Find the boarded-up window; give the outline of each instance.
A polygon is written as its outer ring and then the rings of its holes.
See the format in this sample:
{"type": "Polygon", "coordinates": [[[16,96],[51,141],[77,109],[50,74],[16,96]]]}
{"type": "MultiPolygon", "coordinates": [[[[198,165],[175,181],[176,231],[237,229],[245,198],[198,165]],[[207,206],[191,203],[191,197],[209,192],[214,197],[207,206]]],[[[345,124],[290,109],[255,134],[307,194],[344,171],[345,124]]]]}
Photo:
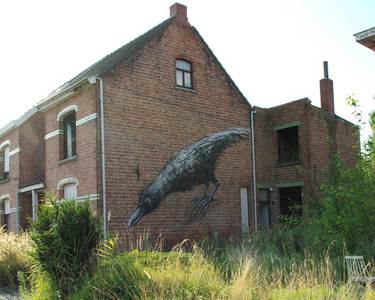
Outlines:
{"type": "Polygon", "coordinates": [[[76,199],[77,197],[77,185],[74,183],[70,184],[66,184],[64,187],[64,199],[70,199],[68,200],[76,199]]]}
{"type": "Polygon", "coordinates": [[[9,219],[10,211],[10,203],[9,199],[5,199],[4,202],[4,231],[9,231],[9,225],[10,217],[9,219]]]}
{"type": "Polygon", "coordinates": [[[259,225],[264,228],[270,228],[270,211],[269,194],[269,190],[267,189],[260,189],[258,190],[259,210],[259,225]]]}

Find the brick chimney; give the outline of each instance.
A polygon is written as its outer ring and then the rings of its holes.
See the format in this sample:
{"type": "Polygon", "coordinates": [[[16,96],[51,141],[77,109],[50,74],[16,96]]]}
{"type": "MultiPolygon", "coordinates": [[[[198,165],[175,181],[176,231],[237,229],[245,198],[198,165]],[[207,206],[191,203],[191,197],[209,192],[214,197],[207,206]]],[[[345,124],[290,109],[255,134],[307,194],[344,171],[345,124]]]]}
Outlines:
{"type": "Polygon", "coordinates": [[[176,16],[176,20],[178,24],[187,26],[188,24],[189,26],[187,15],[187,8],[186,6],[176,2],[176,3],[171,6],[170,7],[170,16],[176,16]]]}
{"type": "Polygon", "coordinates": [[[321,104],[321,108],[326,111],[330,113],[335,114],[334,107],[334,100],[333,81],[329,79],[328,70],[328,62],[324,60],[323,64],[324,68],[324,78],[320,80],[320,86],[321,104]]]}

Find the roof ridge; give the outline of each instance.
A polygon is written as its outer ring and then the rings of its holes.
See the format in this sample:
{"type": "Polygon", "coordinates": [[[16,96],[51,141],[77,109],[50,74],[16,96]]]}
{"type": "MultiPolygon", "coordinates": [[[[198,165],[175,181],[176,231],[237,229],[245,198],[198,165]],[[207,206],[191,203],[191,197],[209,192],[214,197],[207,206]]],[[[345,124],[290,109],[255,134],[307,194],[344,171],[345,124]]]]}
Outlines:
{"type": "Polygon", "coordinates": [[[200,34],[198,30],[193,26],[192,25],[192,29],[195,34],[196,34],[198,38],[202,43],[208,52],[211,57],[212,57],[224,74],[230,87],[232,87],[238,94],[243,100],[246,104],[251,106],[250,102],[247,99],[244,95],[226,70],[220,62],[214,53],[206,42],[200,34]]]}
{"type": "Polygon", "coordinates": [[[167,26],[171,23],[175,16],[172,16],[152,28],[143,34],[139,36],[112,52],[102,58],[84,70],[62,85],[52,92],[51,91],[50,95],[60,91],[68,87],[73,85],[83,78],[96,75],[102,75],[110,70],[121,61],[129,58],[136,53],[141,49],[157,34],[163,33],[167,26]]]}

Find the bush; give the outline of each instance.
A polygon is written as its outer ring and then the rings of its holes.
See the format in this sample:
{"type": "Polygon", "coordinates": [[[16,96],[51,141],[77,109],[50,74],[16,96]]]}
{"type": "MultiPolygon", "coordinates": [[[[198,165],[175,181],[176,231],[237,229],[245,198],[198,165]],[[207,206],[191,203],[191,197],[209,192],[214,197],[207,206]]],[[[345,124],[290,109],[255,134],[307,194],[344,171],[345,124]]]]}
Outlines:
{"type": "Polygon", "coordinates": [[[0,230],[0,287],[10,287],[14,288],[18,286],[17,273],[20,272],[28,272],[31,265],[31,261],[27,254],[31,249],[31,243],[29,237],[26,233],[19,234],[9,233],[5,233],[1,227],[0,230]]]}
{"type": "Polygon", "coordinates": [[[69,295],[74,289],[79,282],[85,272],[89,271],[91,264],[95,259],[94,253],[100,239],[98,218],[93,213],[88,202],[78,202],[71,200],[65,200],[58,202],[50,195],[45,204],[41,206],[37,221],[32,224],[31,238],[34,246],[34,251],[32,255],[35,260],[38,267],[42,273],[47,273],[62,295],[69,295]]]}
{"type": "Polygon", "coordinates": [[[345,167],[339,158],[336,157],[333,159],[335,174],[333,182],[325,184],[322,188],[322,197],[319,210],[305,223],[305,238],[306,246],[314,252],[318,252],[322,249],[331,248],[331,253],[336,256],[343,255],[344,251],[350,254],[366,255],[370,257],[375,257],[375,233],[373,229],[375,228],[375,173],[369,161],[362,159],[355,168],[349,168],[345,167]]]}

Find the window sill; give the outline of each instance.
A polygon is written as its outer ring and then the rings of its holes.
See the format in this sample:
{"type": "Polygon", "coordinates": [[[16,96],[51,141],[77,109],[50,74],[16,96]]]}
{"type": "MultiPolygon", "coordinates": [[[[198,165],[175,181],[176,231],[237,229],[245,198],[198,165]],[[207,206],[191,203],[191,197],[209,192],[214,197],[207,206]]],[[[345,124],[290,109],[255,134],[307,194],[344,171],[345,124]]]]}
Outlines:
{"type": "Polygon", "coordinates": [[[77,160],[77,155],[71,157],[58,161],[58,163],[59,165],[67,163],[73,161],[77,160]]]}
{"type": "Polygon", "coordinates": [[[278,168],[291,166],[298,165],[304,164],[303,163],[303,162],[299,160],[297,161],[293,161],[281,163],[277,163],[277,166],[278,168]]]}
{"type": "Polygon", "coordinates": [[[0,184],[2,184],[10,181],[10,180],[9,176],[8,178],[0,179],[0,184]]]}
{"type": "Polygon", "coordinates": [[[189,92],[196,93],[196,90],[192,88],[188,88],[180,86],[175,86],[176,89],[185,91],[189,92]]]}

